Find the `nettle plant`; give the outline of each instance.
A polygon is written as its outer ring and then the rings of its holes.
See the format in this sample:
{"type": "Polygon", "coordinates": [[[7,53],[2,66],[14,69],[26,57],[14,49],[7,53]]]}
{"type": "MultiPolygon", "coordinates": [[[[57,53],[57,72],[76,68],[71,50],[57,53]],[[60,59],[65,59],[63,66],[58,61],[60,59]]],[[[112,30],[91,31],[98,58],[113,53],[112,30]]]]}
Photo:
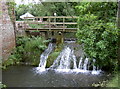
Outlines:
{"type": "Polygon", "coordinates": [[[111,22],[104,23],[106,22],[103,21],[98,19],[98,17],[92,14],[85,14],[81,19],[81,15],[78,22],[79,24],[79,30],[78,30],[76,35],[78,38],[79,43],[84,44],[84,48],[83,48],[89,58],[90,57],[92,59],[96,59],[96,61],[95,65],[97,65],[103,68],[109,69],[114,68],[116,68],[117,64],[117,53],[116,51],[118,47],[117,45],[118,39],[118,33],[119,29],[117,29],[116,24],[111,22]]]}

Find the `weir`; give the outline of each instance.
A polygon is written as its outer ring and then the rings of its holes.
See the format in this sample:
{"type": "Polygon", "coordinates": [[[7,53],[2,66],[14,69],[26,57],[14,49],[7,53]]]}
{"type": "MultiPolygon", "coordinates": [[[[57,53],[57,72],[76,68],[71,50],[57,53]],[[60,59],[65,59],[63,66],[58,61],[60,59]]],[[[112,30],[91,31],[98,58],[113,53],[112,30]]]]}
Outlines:
{"type": "Polygon", "coordinates": [[[65,46],[64,48],[56,59],[57,60],[54,60],[53,64],[48,68],[46,68],[46,65],[47,59],[50,53],[51,53],[55,46],[54,44],[50,43],[48,46],[48,47],[42,54],[40,58],[40,63],[38,68],[36,69],[40,72],[41,72],[49,70],[54,70],[55,72],[68,73],[87,73],[96,74],[100,74],[101,71],[102,73],[101,69],[97,69],[99,68],[94,65],[95,61],[95,60],[94,58],[91,62],[89,59],[90,58],[85,58],[85,59],[81,57],[78,59],[76,57],[74,53],[74,49],[70,48],[71,47],[65,46]],[[92,69],[89,68],[92,67],[92,69]],[[80,63],[77,63],[78,62],[80,63]]]}
{"type": "Polygon", "coordinates": [[[56,45],[63,43],[66,39],[71,41],[71,40],[75,41],[77,39],[73,38],[69,39],[64,37],[64,33],[71,32],[76,32],[78,28],[77,25],[77,16],[45,16],[43,17],[25,17],[24,21],[23,22],[23,28],[26,32],[31,31],[33,31],[44,32],[45,34],[46,39],[54,39],[50,42],[54,42],[49,44],[47,49],[41,54],[40,59],[39,67],[36,69],[39,70],[41,72],[48,70],[55,70],[57,72],[66,72],[68,73],[73,72],[80,73],[78,72],[87,73],[98,74],[102,71],[101,70],[97,68],[94,64],[95,63],[95,59],[92,60],[94,61],[90,61],[89,58],[85,58],[79,57],[81,58],[77,59],[74,53],[74,49],[70,48],[71,47],[65,46],[64,48],[56,59],[50,67],[51,68],[46,68],[47,59],[50,54],[54,49],[55,48],[55,44],[52,43],[56,43],[56,45]],[[37,28],[33,27],[35,26],[32,27],[32,25],[37,25],[37,28]],[[43,19],[41,20],[43,21],[39,21],[39,19],[43,19]],[[73,19],[70,21],[69,23],[69,19],[73,19]],[[92,67],[92,71],[91,69],[88,69],[92,67]],[[46,19],[46,20],[42,20],[44,19],[46,19]],[[33,20],[30,20],[31,19],[33,20]]]}

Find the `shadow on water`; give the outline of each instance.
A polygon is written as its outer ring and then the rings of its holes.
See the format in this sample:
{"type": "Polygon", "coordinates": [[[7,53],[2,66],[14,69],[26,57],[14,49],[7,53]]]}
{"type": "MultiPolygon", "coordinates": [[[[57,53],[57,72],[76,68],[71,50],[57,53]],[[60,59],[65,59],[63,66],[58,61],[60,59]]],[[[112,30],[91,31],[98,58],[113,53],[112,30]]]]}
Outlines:
{"type": "Polygon", "coordinates": [[[3,83],[7,85],[9,87],[90,87],[93,83],[97,83],[104,80],[108,79],[107,75],[106,73],[102,73],[98,75],[87,74],[83,73],[62,73],[56,72],[53,70],[49,70],[41,73],[37,73],[36,71],[36,67],[26,66],[10,66],[7,70],[3,70],[3,74],[2,79],[3,77],[3,83]]]}

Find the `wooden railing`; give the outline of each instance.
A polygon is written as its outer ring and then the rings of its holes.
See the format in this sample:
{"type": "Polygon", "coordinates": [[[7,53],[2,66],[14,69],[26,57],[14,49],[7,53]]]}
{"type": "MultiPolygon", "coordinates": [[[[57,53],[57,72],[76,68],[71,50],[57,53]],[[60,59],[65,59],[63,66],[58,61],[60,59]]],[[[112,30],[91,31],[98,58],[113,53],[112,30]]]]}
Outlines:
{"type": "Polygon", "coordinates": [[[76,31],[78,29],[77,26],[77,18],[79,17],[75,16],[43,16],[39,17],[25,17],[24,20],[24,29],[27,30],[34,30],[45,31],[49,31],[47,30],[52,31],[76,31]],[[38,25],[38,27],[36,26],[33,25],[38,25]]]}

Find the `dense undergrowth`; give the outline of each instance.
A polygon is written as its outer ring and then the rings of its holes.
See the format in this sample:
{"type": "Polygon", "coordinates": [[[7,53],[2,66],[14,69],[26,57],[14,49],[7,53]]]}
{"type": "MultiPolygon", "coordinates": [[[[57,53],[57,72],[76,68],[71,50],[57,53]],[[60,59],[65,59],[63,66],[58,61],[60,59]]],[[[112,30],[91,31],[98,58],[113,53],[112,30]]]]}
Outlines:
{"type": "Polygon", "coordinates": [[[12,65],[24,63],[29,64],[34,66],[38,66],[40,59],[39,60],[40,56],[40,55],[44,50],[47,46],[46,45],[47,41],[48,42],[50,41],[43,39],[45,38],[39,37],[18,37],[17,40],[16,47],[13,51],[8,59],[8,60],[3,63],[4,68],[7,66],[12,65]]]}

